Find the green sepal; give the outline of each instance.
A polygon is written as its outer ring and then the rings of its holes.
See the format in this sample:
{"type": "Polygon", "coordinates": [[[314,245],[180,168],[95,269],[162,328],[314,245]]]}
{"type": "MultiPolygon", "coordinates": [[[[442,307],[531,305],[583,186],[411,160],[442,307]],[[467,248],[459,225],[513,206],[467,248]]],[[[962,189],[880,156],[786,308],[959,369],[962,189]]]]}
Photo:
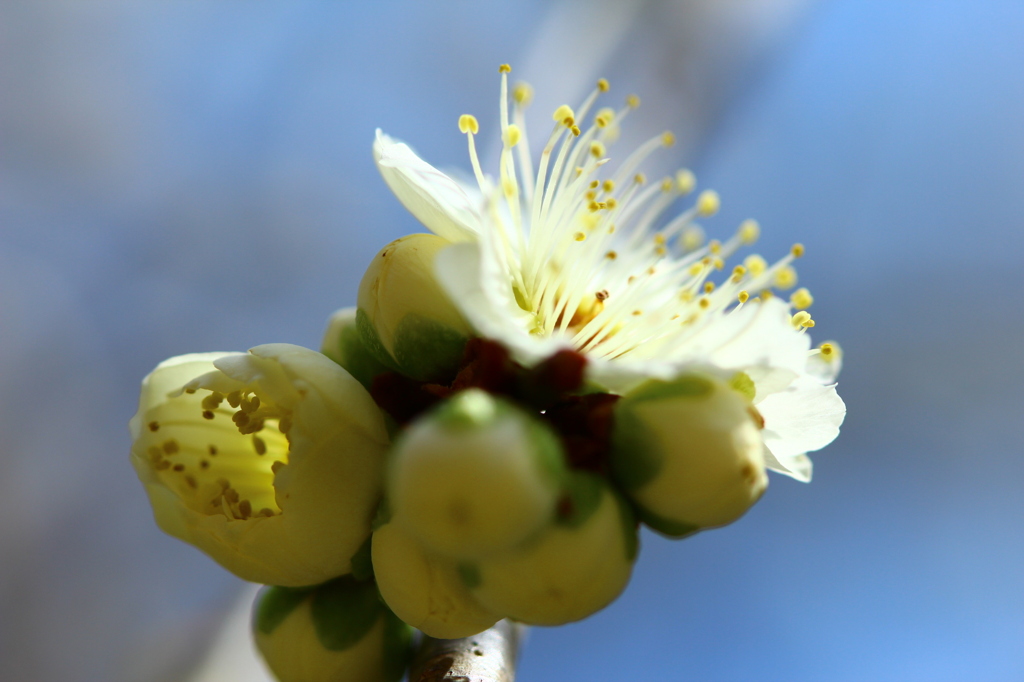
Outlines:
{"type": "Polygon", "coordinates": [[[619,509],[619,516],[625,541],[624,545],[625,547],[626,559],[631,563],[635,561],[639,552],[639,542],[638,523],[636,515],[632,507],[626,499],[617,491],[612,488],[611,493],[615,499],[619,509]]]}
{"type": "Polygon", "coordinates": [[[254,625],[259,632],[269,635],[283,622],[292,611],[296,608],[312,593],[315,588],[308,587],[296,588],[272,586],[268,586],[263,589],[258,597],[254,625]]]}
{"type": "Polygon", "coordinates": [[[372,532],[352,557],[351,560],[351,573],[354,579],[358,581],[364,581],[372,579],[374,575],[373,571],[371,549],[372,551],[372,532]]]}
{"type": "Polygon", "coordinates": [[[383,497],[378,506],[374,517],[371,523],[371,529],[374,531],[390,522],[392,515],[389,502],[386,497],[383,497]]]}
{"type": "Polygon", "coordinates": [[[632,403],[630,399],[619,401],[614,410],[614,422],[612,431],[610,460],[612,477],[625,490],[637,490],[656,477],[663,467],[663,455],[659,445],[647,426],[632,410],[632,403]]]}
{"type": "Polygon", "coordinates": [[[557,515],[555,521],[559,525],[570,528],[580,528],[598,510],[608,485],[599,475],[589,472],[577,470],[570,472],[566,479],[565,491],[569,498],[571,505],[571,512],[566,515],[557,515]]]}
{"type": "Polygon", "coordinates": [[[466,562],[462,562],[457,565],[456,570],[463,584],[469,589],[474,589],[482,584],[482,575],[478,565],[474,563],[466,562]]]}
{"type": "Polygon", "coordinates": [[[392,371],[400,371],[395,362],[384,346],[375,328],[366,312],[361,308],[356,311],[356,332],[363,348],[377,363],[392,371]]]}
{"type": "MultiPolygon", "coordinates": [[[[333,359],[369,390],[373,379],[378,374],[389,371],[389,367],[378,359],[376,354],[367,347],[364,340],[364,332],[360,332],[359,323],[360,315],[367,317],[360,311],[356,312],[356,324],[347,326],[340,331],[337,348],[324,348],[324,354],[333,359]]],[[[368,323],[368,318],[364,323],[368,323]]]]}
{"type": "Polygon", "coordinates": [[[649,527],[659,533],[673,539],[682,539],[692,535],[703,529],[699,526],[685,522],[668,519],[653,513],[645,509],[641,505],[636,505],[635,509],[640,520],[649,527]]]}
{"type": "Polygon", "coordinates": [[[671,381],[649,380],[627,395],[623,401],[633,403],[652,400],[662,400],[678,398],[696,398],[710,395],[714,390],[714,385],[711,380],[697,375],[685,375],[671,381]]]}
{"type": "Polygon", "coordinates": [[[343,651],[355,645],[363,639],[383,613],[384,607],[379,598],[375,582],[359,582],[351,575],[346,575],[317,587],[311,602],[311,617],[319,640],[324,648],[333,651],[343,651]]]}
{"type": "Polygon", "coordinates": [[[411,312],[404,316],[394,331],[394,358],[402,374],[413,379],[421,381],[440,381],[453,378],[463,357],[467,337],[454,329],[435,320],[411,312]]]}
{"type": "Polygon", "coordinates": [[[382,672],[382,679],[386,682],[399,682],[403,676],[411,660],[413,652],[411,647],[413,632],[412,628],[395,616],[388,608],[384,607],[384,626],[382,672]]]}

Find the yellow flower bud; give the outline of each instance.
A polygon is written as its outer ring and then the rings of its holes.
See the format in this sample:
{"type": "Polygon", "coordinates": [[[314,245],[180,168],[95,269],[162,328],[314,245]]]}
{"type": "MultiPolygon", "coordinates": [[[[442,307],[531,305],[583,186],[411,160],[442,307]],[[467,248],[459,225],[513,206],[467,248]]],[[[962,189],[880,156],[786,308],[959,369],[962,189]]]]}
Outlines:
{"type": "Polygon", "coordinates": [[[566,470],[560,442],[548,426],[517,408],[476,388],[457,394],[430,413],[413,423],[396,443],[390,458],[387,479],[388,499],[394,520],[429,550],[454,559],[474,559],[508,550],[527,540],[550,522],[566,470]]]}
{"type": "Polygon", "coordinates": [[[372,384],[373,377],[389,370],[364,345],[358,332],[356,322],[357,308],[351,307],[338,310],[330,317],[321,345],[321,352],[339,364],[368,389],[372,384]]]}
{"type": "Polygon", "coordinates": [[[315,588],[293,588],[269,587],[261,591],[254,606],[253,630],[256,646],[279,682],[313,682],[319,680],[335,682],[397,682],[403,675],[411,654],[411,629],[381,604],[373,581],[361,582],[346,576],[315,588]]]}
{"type": "Polygon", "coordinates": [[[524,622],[537,625],[558,625],[582,619],[605,607],[619,595],[628,583],[638,550],[637,530],[633,516],[626,504],[603,479],[595,475],[579,472],[573,475],[569,499],[572,508],[568,515],[561,517],[530,545],[505,555],[462,566],[461,572],[474,597],[486,608],[524,622]]]}
{"type": "Polygon", "coordinates": [[[213,353],[178,356],[161,363],[143,382],[138,412],[130,422],[132,462],[149,496],[158,525],[167,533],[195,545],[242,579],[269,584],[295,586],[318,584],[350,571],[350,559],[370,534],[370,524],[381,492],[384,456],[389,443],[383,417],[365,389],[346,371],[320,353],[286,343],[255,347],[247,353],[213,353]]]}
{"type": "Polygon", "coordinates": [[[372,549],[373,569],[381,595],[388,605],[402,620],[432,637],[450,639],[474,635],[490,627],[500,619],[500,615],[490,612],[475,601],[460,578],[456,562],[436,555],[428,551],[397,524],[392,522],[379,527],[373,534],[372,549]]]}
{"type": "Polygon", "coordinates": [[[763,443],[749,403],[741,394],[717,379],[688,374],[670,382],[650,380],[626,396],[616,404],[612,454],[613,472],[619,483],[639,506],[642,519],[654,529],[671,536],[684,536],[703,528],[719,526],[735,521],[760,497],[767,485],[763,456],[763,443]]]}
{"type": "Polygon", "coordinates": [[[435,381],[450,378],[461,359],[465,343],[471,334],[471,328],[437,281],[434,271],[434,260],[437,253],[451,243],[433,234],[413,234],[394,241],[379,252],[370,264],[359,286],[357,325],[366,347],[383,363],[414,379],[425,381],[435,381]]]}

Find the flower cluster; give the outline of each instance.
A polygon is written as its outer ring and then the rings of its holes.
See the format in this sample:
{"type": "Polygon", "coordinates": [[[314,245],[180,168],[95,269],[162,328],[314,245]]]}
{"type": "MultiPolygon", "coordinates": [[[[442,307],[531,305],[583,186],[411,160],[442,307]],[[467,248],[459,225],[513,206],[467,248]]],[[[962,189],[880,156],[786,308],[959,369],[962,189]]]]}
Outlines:
{"type": "Polygon", "coordinates": [[[725,241],[707,240],[697,221],[717,213],[719,196],[708,190],[672,219],[661,217],[697,184],[689,170],[652,182],[640,170],[647,156],[674,142],[670,132],[655,136],[612,168],[607,155],[623,122],[640,101],[631,95],[622,109],[596,108],[609,83],[602,79],[579,107],[559,106],[536,166],[530,156],[524,112],[533,94],[525,83],[508,88],[508,66],[501,66],[501,151],[496,179],[484,174],[476,152],[477,119],[464,114],[457,125],[466,136],[475,184],[463,184],[427,164],[403,144],[378,131],[373,150],[379,170],[397,197],[430,231],[389,243],[373,258],[358,289],[358,305],[332,316],[320,352],[283,344],[259,346],[246,353],[193,354],[165,360],[144,380],[139,409],[132,421],[132,460],[163,530],[196,546],[243,579],[270,585],[257,602],[254,629],[258,647],[280,680],[398,679],[408,655],[410,626],[440,639],[473,635],[504,618],[552,626],[585,618],[613,601],[627,585],[638,550],[639,524],[676,538],[730,523],[745,513],[767,488],[766,468],[806,481],[812,476],[808,454],[834,440],[846,411],[833,385],[841,364],[841,349],[833,341],[811,348],[811,293],[795,286],[799,243],[773,264],[755,254],[735,255],[758,239],[759,225],[748,219],[725,241]]]}

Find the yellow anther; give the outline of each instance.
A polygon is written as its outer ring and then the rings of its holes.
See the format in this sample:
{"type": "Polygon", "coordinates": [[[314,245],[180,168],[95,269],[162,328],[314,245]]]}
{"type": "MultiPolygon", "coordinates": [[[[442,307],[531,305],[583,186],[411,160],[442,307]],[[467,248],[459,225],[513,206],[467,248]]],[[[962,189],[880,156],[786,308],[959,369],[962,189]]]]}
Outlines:
{"type": "Polygon", "coordinates": [[[614,122],[615,118],[615,110],[609,107],[599,109],[596,116],[605,120],[608,125],[614,122]]]}
{"type": "Polygon", "coordinates": [[[764,258],[757,254],[753,254],[744,259],[744,264],[752,276],[758,276],[764,273],[767,268],[767,263],[764,258]]]}
{"type": "Polygon", "coordinates": [[[592,141],[590,147],[590,154],[596,158],[601,158],[605,156],[606,150],[604,144],[599,141],[592,141]]]}
{"type": "Polygon", "coordinates": [[[672,179],[667,177],[662,179],[661,186],[661,191],[666,192],[666,193],[672,191],[673,185],[672,179]]]}
{"type": "Polygon", "coordinates": [[[682,289],[679,296],[683,302],[688,302],[692,301],[694,297],[694,293],[688,289],[682,289]]]}
{"type": "Polygon", "coordinates": [[[606,202],[598,202],[598,205],[599,209],[605,209],[608,207],[607,206],[606,202]]]}
{"type": "Polygon", "coordinates": [[[578,231],[574,233],[573,237],[575,241],[580,242],[585,241],[586,237],[585,233],[581,231],[578,231]]]}
{"type": "Polygon", "coordinates": [[[597,87],[599,91],[604,92],[608,91],[610,87],[608,80],[604,78],[600,78],[597,82],[597,87]]]}
{"type": "Polygon", "coordinates": [[[637,109],[640,105],[640,99],[636,94],[632,94],[626,97],[626,102],[627,106],[632,109],[637,109]]]}
{"type": "Polygon", "coordinates": [[[797,289],[791,296],[790,299],[791,304],[798,310],[803,310],[810,307],[813,303],[813,298],[808,289],[804,288],[797,289]]]}
{"type": "Polygon", "coordinates": [[[602,184],[602,188],[604,192],[609,193],[613,191],[615,187],[614,181],[610,180],[605,180],[602,184]]]}
{"type": "Polygon", "coordinates": [[[711,240],[708,245],[709,252],[715,255],[720,254],[722,249],[722,245],[720,241],[716,240],[711,240]]]}
{"type": "Polygon", "coordinates": [[[720,203],[720,199],[718,193],[712,190],[705,190],[698,197],[696,206],[699,215],[706,217],[712,216],[719,211],[720,203]]]}
{"type": "Polygon", "coordinates": [[[827,342],[820,344],[819,349],[820,353],[823,358],[830,361],[839,356],[838,348],[832,343],[827,342]]]}
{"type": "Polygon", "coordinates": [[[699,227],[691,226],[684,231],[681,237],[683,247],[688,251],[692,251],[697,249],[703,244],[704,238],[703,232],[699,227]]]}
{"type": "Polygon", "coordinates": [[[713,267],[717,270],[721,270],[724,269],[725,263],[723,259],[719,257],[717,257],[712,260],[713,267]]]}
{"type": "Polygon", "coordinates": [[[605,203],[608,209],[614,209],[617,205],[617,200],[614,198],[608,198],[605,203]]]}
{"type": "Polygon", "coordinates": [[[512,69],[510,65],[508,64],[501,64],[499,67],[499,72],[502,73],[510,73],[512,69]]]}
{"type": "Polygon", "coordinates": [[[803,256],[805,252],[805,248],[803,244],[799,243],[795,243],[791,248],[791,253],[794,258],[799,258],[803,256]]]}
{"type": "Polygon", "coordinates": [[[667,253],[667,249],[663,246],[657,246],[655,250],[656,255],[661,256],[665,256],[667,253]]]}
{"type": "Polygon", "coordinates": [[[631,315],[632,314],[634,316],[638,316],[642,315],[642,310],[637,309],[637,310],[632,311],[631,315]]]}
{"type": "Polygon", "coordinates": [[[598,128],[604,128],[608,125],[609,121],[599,115],[595,117],[595,123],[598,128]]]}
{"type": "Polygon", "coordinates": [[[600,209],[600,205],[595,201],[591,201],[588,205],[588,210],[592,212],[596,212],[600,209]]]}
{"type": "Polygon", "coordinates": [[[510,179],[506,178],[506,179],[502,181],[502,187],[505,197],[511,198],[515,196],[517,189],[515,183],[510,179]]]}
{"type": "Polygon", "coordinates": [[[792,316],[791,321],[793,327],[797,328],[811,326],[806,323],[811,322],[811,315],[805,311],[800,311],[792,316]]]}
{"type": "Polygon", "coordinates": [[[514,84],[512,96],[515,102],[524,108],[532,102],[534,92],[532,86],[525,82],[521,81],[514,84]]]}
{"type": "Polygon", "coordinates": [[[746,303],[749,298],[749,294],[747,291],[743,290],[738,293],[738,299],[740,303],[746,303]]]}
{"type": "Polygon", "coordinates": [[[715,288],[715,284],[709,280],[704,283],[704,291],[709,294],[713,292],[715,288]]]}
{"type": "Polygon", "coordinates": [[[666,147],[672,147],[675,143],[676,139],[674,133],[667,131],[662,134],[662,145],[666,147]]]}
{"type": "Polygon", "coordinates": [[[557,123],[564,123],[568,127],[573,125],[575,117],[574,114],[573,109],[567,105],[560,105],[555,111],[552,118],[557,123]]]}
{"type": "Polygon", "coordinates": [[[746,274],[747,270],[743,265],[738,265],[734,267],[733,274],[734,277],[741,277],[746,274]]]}
{"type": "Polygon", "coordinates": [[[584,169],[581,167],[577,166],[575,169],[575,173],[578,178],[582,174],[584,169]]]}
{"type": "Polygon", "coordinates": [[[703,309],[707,309],[710,305],[710,301],[711,300],[706,297],[702,297],[699,301],[699,306],[703,309]]]}
{"type": "Polygon", "coordinates": [[[479,125],[475,116],[468,114],[464,114],[459,117],[458,124],[460,132],[467,134],[477,134],[479,131],[479,125]]]}
{"type": "Polygon", "coordinates": [[[687,169],[682,169],[676,172],[676,183],[677,189],[681,195],[686,195],[694,190],[696,183],[696,179],[694,173],[687,169]]]}
{"type": "Polygon", "coordinates": [[[592,201],[596,200],[597,193],[592,190],[585,193],[585,197],[588,201],[592,201]]]}
{"type": "Polygon", "coordinates": [[[521,132],[518,126],[514,124],[509,124],[503,134],[503,142],[507,148],[512,148],[517,145],[521,138],[521,132]]]}
{"type": "Polygon", "coordinates": [[[573,135],[577,137],[581,134],[581,129],[577,126],[573,124],[569,127],[573,135]]]}
{"type": "Polygon", "coordinates": [[[811,328],[815,326],[816,322],[812,319],[811,319],[806,322],[805,322],[803,326],[807,328],[811,328]]]}
{"type": "Polygon", "coordinates": [[[643,185],[646,181],[646,176],[642,173],[637,173],[634,177],[634,182],[638,185],[643,185]]]}
{"type": "Polygon", "coordinates": [[[791,288],[797,284],[797,274],[795,269],[789,266],[785,266],[775,273],[774,286],[783,290],[791,288]]]}
{"type": "Polygon", "coordinates": [[[613,250],[606,252],[605,257],[610,260],[615,260],[618,256],[617,252],[613,250]]]}
{"type": "Polygon", "coordinates": [[[694,263],[689,267],[688,272],[689,275],[694,277],[700,275],[705,266],[700,263],[694,263]]]}
{"type": "Polygon", "coordinates": [[[765,289],[760,292],[760,298],[766,301],[771,299],[774,295],[771,290],[765,289]]]}
{"type": "Polygon", "coordinates": [[[656,245],[663,245],[667,242],[664,234],[660,233],[656,233],[653,238],[656,245]]]}
{"type": "Polygon", "coordinates": [[[600,181],[596,180],[593,180],[589,185],[590,189],[595,189],[600,185],[600,181]]]}
{"type": "Polygon", "coordinates": [[[758,221],[751,219],[749,219],[742,222],[739,228],[739,234],[741,241],[745,244],[752,244],[756,242],[760,235],[760,227],[758,221]]]}

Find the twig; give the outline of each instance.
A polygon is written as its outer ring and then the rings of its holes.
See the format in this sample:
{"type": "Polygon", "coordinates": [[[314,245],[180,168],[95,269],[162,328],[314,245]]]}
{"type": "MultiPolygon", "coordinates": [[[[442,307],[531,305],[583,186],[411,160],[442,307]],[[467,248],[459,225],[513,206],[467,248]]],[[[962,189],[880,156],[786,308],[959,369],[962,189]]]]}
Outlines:
{"type": "Polygon", "coordinates": [[[491,628],[477,635],[463,639],[445,640],[424,637],[411,668],[409,682],[514,682],[516,661],[519,647],[524,636],[525,627],[503,619],[491,628]]]}

